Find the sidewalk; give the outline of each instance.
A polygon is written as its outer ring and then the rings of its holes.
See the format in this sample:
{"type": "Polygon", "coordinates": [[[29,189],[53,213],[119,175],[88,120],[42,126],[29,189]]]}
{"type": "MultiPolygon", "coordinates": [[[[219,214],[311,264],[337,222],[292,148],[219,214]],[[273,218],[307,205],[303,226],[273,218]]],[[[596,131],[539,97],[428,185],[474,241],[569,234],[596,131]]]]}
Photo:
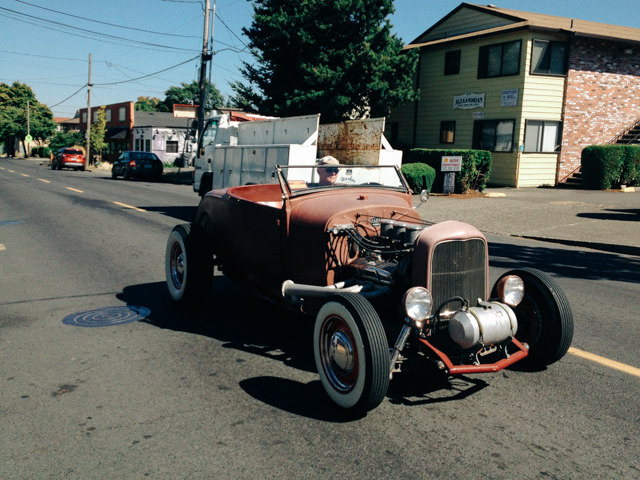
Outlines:
{"type": "MultiPolygon", "coordinates": [[[[513,236],[577,246],[618,253],[640,256],[640,189],[621,191],[598,191],[555,188],[488,188],[483,196],[443,195],[432,195],[427,202],[417,208],[423,219],[434,222],[449,220],[459,220],[473,225],[485,233],[513,236]]],[[[414,205],[421,203],[416,196],[414,205]]]]}

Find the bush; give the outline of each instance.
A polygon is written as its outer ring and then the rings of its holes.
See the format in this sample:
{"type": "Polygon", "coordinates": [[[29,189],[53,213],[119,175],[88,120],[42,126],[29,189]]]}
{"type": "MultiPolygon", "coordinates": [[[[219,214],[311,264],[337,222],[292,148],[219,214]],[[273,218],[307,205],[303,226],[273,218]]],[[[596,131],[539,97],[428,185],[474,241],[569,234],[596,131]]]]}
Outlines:
{"type": "Polygon", "coordinates": [[[51,152],[50,148],[45,146],[46,147],[34,147],[31,152],[32,155],[41,158],[49,158],[50,156],[50,152],[51,152]]]}
{"type": "Polygon", "coordinates": [[[434,169],[436,173],[435,179],[433,183],[433,190],[437,192],[443,192],[445,172],[440,172],[441,164],[442,156],[462,156],[462,170],[459,172],[455,172],[455,193],[465,193],[471,190],[484,190],[489,179],[491,170],[492,157],[490,152],[482,150],[448,150],[426,149],[411,149],[405,163],[407,164],[422,163],[427,165],[434,169]]]}
{"type": "Polygon", "coordinates": [[[581,164],[583,183],[586,188],[595,189],[608,189],[622,184],[627,185],[637,185],[640,181],[640,146],[632,145],[592,145],[583,149],[581,156],[581,164]]]}
{"type": "Polygon", "coordinates": [[[401,170],[413,192],[418,194],[421,190],[425,189],[430,192],[436,176],[436,172],[435,169],[423,163],[402,164],[401,170]]]}

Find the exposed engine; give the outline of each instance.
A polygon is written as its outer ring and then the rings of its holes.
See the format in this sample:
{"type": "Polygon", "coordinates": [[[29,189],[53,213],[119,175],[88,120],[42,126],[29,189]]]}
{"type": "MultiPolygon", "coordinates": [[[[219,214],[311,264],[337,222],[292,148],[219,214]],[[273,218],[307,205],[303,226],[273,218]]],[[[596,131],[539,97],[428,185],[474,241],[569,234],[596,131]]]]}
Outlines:
{"type": "MultiPolygon", "coordinates": [[[[404,291],[411,286],[411,260],[416,240],[427,225],[402,222],[390,219],[381,219],[371,224],[376,227],[377,235],[362,235],[363,229],[350,224],[333,227],[330,231],[334,238],[347,237],[349,246],[350,256],[355,258],[345,266],[344,278],[351,278],[364,287],[360,293],[376,304],[377,310],[384,310],[380,303],[391,303],[387,297],[404,291]]],[[[463,350],[475,349],[479,347],[500,343],[514,336],[517,330],[517,322],[514,312],[507,306],[497,302],[483,302],[480,294],[474,298],[464,298],[459,296],[465,292],[456,292],[455,297],[448,293],[439,297],[437,292],[432,292],[433,297],[441,300],[435,305],[434,318],[422,331],[422,335],[443,341],[452,346],[451,341],[463,350]]],[[[451,258],[442,257],[441,261],[452,262],[451,258]]],[[[456,270],[447,266],[447,272],[456,270]]],[[[439,288],[436,281],[431,284],[439,288]]],[[[484,283],[484,269],[482,273],[484,283]]]]}

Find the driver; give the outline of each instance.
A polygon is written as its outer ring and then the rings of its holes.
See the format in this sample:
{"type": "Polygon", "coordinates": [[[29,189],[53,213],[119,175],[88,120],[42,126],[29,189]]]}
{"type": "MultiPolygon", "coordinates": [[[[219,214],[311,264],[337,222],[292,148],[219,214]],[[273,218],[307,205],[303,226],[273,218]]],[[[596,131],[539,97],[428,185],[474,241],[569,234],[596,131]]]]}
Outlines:
{"type": "Polygon", "coordinates": [[[319,160],[318,165],[317,171],[319,179],[319,185],[322,186],[332,185],[335,184],[338,178],[338,174],[339,170],[338,166],[340,165],[338,161],[335,157],[331,156],[324,156],[319,160]]]}

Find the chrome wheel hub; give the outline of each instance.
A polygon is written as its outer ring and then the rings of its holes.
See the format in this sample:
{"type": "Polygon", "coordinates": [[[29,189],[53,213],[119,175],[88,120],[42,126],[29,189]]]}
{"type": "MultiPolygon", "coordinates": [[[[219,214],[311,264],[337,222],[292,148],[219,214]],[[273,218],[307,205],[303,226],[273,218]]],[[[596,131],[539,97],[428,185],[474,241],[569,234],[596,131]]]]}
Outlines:
{"type": "Polygon", "coordinates": [[[184,280],[184,271],[185,267],[184,258],[184,254],[180,245],[176,243],[172,248],[171,257],[170,256],[171,266],[171,273],[172,281],[175,287],[179,289],[181,288],[184,280]]]}

